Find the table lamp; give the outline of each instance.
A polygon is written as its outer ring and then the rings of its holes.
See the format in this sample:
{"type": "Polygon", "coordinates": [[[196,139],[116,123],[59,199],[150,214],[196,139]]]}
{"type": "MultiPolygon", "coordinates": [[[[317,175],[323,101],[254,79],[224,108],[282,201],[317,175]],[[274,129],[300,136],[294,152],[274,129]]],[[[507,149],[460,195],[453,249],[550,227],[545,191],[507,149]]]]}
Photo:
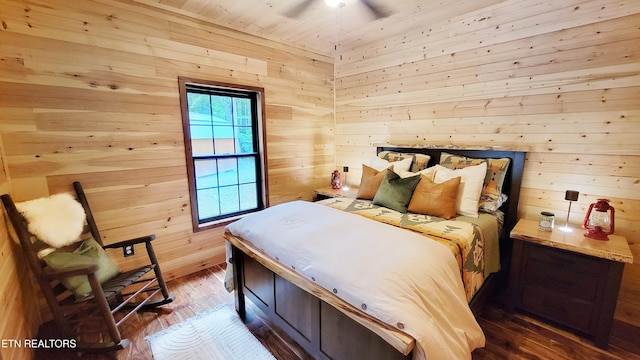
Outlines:
{"type": "Polygon", "coordinates": [[[570,228],[568,224],[570,215],[571,207],[572,202],[578,200],[579,192],[574,190],[567,190],[565,194],[565,200],[569,200],[569,206],[567,215],[565,225],[559,228],[561,231],[566,232],[573,232],[572,228],[570,228]]]}
{"type": "Polygon", "coordinates": [[[344,179],[343,183],[342,190],[349,190],[349,188],[347,180],[347,174],[349,170],[348,166],[343,166],[344,179]]]}

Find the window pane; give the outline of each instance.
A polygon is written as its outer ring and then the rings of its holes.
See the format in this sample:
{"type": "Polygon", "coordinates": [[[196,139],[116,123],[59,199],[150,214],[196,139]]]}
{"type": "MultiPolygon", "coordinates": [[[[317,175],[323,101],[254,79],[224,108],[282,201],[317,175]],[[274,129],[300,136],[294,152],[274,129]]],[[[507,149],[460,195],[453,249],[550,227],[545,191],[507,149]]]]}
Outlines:
{"type": "Polygon", "coordinates": [[[239,126],[251,126],[251,99],[243,98],[234,98],[234,125],[239,126]]]}
{"type": "Polygon", "coordinates": [[[236,127],[236,148],[239,153],[251,153],[255,152],[253,138],[253,129],[250,127],[236,127]]]}
{"type": "Polygon", "coordinates": [[[243,183],[256,182],[256,165],[254,157],[244,157],[238,158],[239,178],[239,183],[243,183]]]}
{"type": "Polygon", "coordinates": [[[213,144],[211,140],[195,139],[193,140],[192,141],[192,155],[197,156],[203,156],[212,155],[213,153],[213,144]]]}
{"type": "Polygon", "coordinates": [[[187,101],[189,112],[189,118],[190,124],[207,125],[211,125],[212,121],[211,112],[210,96],[206,94],[194,93],[187,93],[187,101]]]}
{"type": "Polygon", "coordinates": [[[240,210],[249,210],[257,208],[258,204],[257,203],[257,183],[250,183],[248,184],[244,184],[239,186],[240,192],[240,210]]]}
{"type": "Polygon", "coordinates": [[[220,186],[232,185],[236,185],[238,182],[238,171],[237,162],[235,158],[229,158],[225,159],[218,159],[219,182],[220,186]]]}
{"type": "Polygon", "coordinates": [[[199,219],[206,219],[221,215],[219,207],[220,200],[219,202],[218,187],[210,189],[200,190],[197,191],[197,202],[199,219]]]}
{"type": "Polygon", "coordinates": [[[216,160],[199,160],[194,162],[194,166],[196,181],[196,189],[202,189],[214,187],[218,187],[218,175],[217,171],[216,160]]]}
{"type": "Polygon", "coordinates": [[[227,96],[213,95],[211,98],[211,103],[212,111],[214,119],[214,124],[223,124],[232,125],[232,105],[231,98],[227,96]]]}
{"type": "Polygon", "coordinates": [[[240,200],[239,201],[238,186],[226,186],[224,187],[220,187],[220,205],[222,214],[228,214],[236,212],[240,210],[239,204],[240,200]]]}
{"type": "Polygon", "coordinates": [[[209,125],[192,125],[190,126],[191,138],[194,139],[207,139],[211,141],[213,138],[213,128],[209,125]]]}
{"type": "Polygon", "coordinates": [[[231,154],[236,152],[234,144],[233,126],[214,126],[215,146],[215,154],[231,154]]]}
{"type": "Polygon", "coordinates": [[[190,128],[192,141],[192,154],[196,156],[203,155],[209,155],[213,154],[213,141],[212,126],[196,126],[192,125],[190,128]]]}

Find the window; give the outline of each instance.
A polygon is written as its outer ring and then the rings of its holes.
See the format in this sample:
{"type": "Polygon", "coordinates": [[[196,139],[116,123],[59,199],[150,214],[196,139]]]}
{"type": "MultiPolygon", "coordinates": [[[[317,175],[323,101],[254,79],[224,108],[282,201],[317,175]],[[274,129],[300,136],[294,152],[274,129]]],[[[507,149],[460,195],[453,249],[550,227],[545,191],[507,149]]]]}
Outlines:
{"type": "Polygon", "coordinates": [[[266,205],[263,140],[262,131],[263,97],[264,91],[260,88],[254,88],[183,78],[179,78],[179,82],[187,164],[194,231],[229,221],[244,214],[263,209],[266,205]]]}

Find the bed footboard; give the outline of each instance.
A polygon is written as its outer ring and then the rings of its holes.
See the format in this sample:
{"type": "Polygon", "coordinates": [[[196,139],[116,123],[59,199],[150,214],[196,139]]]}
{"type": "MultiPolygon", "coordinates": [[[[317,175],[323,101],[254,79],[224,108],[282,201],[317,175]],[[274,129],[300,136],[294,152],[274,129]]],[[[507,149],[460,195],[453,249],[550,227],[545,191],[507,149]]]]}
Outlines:
{"type": "Polygon", "coordinates": [[[229,234],[225,235],[232,245],[232,259],[234,271],[235,299],[236,309],[242,318],[245,314],[247,299],[263,312],[269,325],[274,325],[292,338],[316,359],[352,359],[356,358],[377,359],[409,359],[416,341],[407,335],[367,317],[329,292],[305,280],[292,271],[282,268],[279,264],[260,254],[258,250],[229,234]]]}

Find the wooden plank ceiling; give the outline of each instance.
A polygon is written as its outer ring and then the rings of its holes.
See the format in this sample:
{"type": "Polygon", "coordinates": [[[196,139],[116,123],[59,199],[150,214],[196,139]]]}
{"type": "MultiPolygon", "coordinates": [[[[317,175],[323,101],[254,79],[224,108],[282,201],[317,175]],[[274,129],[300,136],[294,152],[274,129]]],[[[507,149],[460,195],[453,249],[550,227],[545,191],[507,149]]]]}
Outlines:
{"type": "Polygon", "coordinates": [[[306,0],[133,0],[137,2],[194,17],[220,25],[323,54],[332,56],[340,51],[362,46],[390,36],[401,36],[411,29],[428,27],[430,24],[439,22],[500,1],[498,0],[443,0],[435,1],[407,0],[372,0],[368,2],[389,13],[386,17],[378,18],[359,0],[346,0],[346,5],[342,7],[331,7],[322,0],[313,0],[307,9],[295,17],[288,17],[287,13],[306,0]]]}

